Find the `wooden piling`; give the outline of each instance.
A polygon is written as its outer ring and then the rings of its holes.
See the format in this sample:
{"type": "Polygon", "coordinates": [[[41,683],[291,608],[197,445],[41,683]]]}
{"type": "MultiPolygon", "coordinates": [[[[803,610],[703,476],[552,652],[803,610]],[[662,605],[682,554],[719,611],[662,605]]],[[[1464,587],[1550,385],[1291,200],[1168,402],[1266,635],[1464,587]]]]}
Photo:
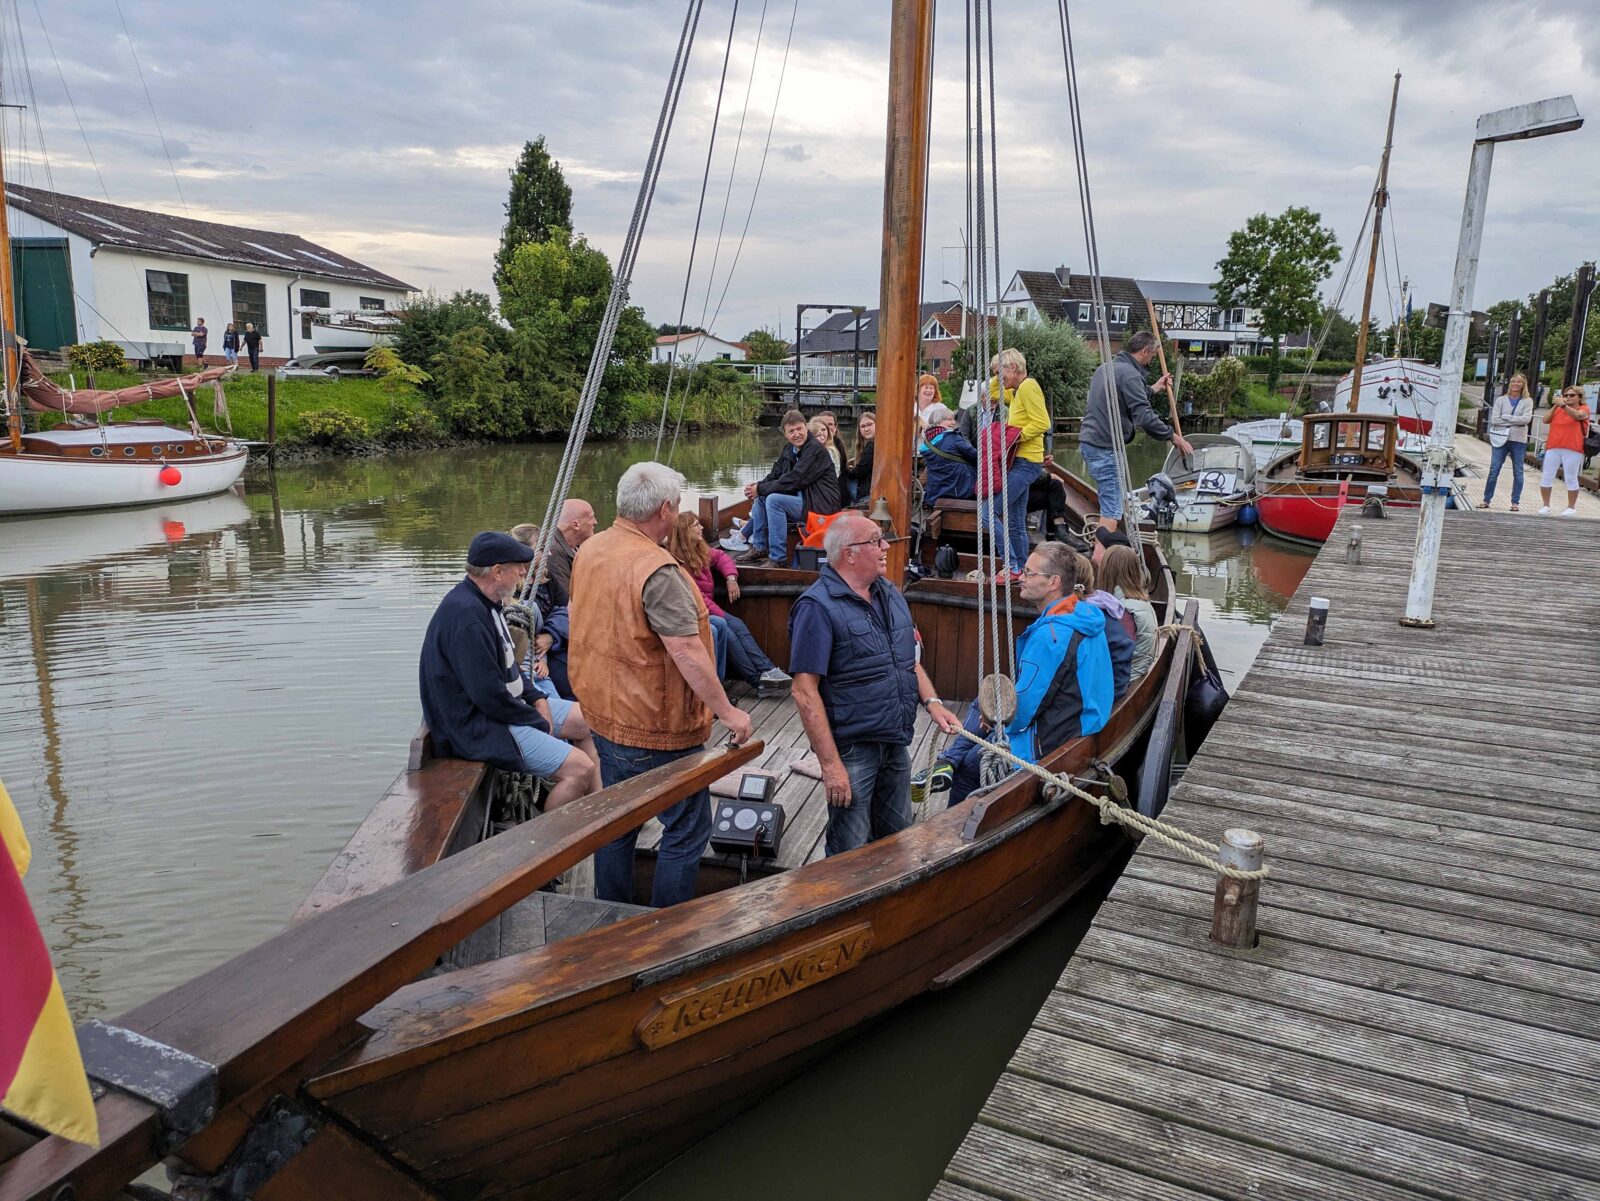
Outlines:
{"type": "MultiPolygon", "coordinates": [[[[1253,948],[1257,943],[1257,903],[1261,881],[1236,879],[1224,874],[1219,874],[1213,900],[1213,912],[1210,939],[1217,944],[1232,948],[1253,948]]],[[[1260,870],[1264,856],[1264,839],[1256,832],[1232,827],[1225,832],[1220,848],[1219,860],[1224,864],[1245,871],[1260,870]]]]}
{"type": "Polygon", "coordinates": [[[277,416],[276,373],[269,371],[266,378],[267,398],[266,431],[268,469],[275,470],[277,434],[277,416]]]}

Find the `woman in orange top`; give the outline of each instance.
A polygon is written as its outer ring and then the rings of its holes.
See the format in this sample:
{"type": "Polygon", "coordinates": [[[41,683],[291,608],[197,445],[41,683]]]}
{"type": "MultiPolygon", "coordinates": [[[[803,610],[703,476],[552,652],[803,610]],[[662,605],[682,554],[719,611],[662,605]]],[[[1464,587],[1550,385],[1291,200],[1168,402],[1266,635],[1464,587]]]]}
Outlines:
{"type": "Polygon", "coordinates": [[[1579,477],[1583,456],[1583,446],[1590,416],[1581,388],[1568,385],[1559,395],[1544,420],[1550,427],[1544,453],[1540,490],[1544,502],[1539,514],[1549,515],[1553,487],[1558,470],[1563,476],[1568,492],[1568,502],[1562,516],[1575,516],[1579,490],[1579,477]]]}

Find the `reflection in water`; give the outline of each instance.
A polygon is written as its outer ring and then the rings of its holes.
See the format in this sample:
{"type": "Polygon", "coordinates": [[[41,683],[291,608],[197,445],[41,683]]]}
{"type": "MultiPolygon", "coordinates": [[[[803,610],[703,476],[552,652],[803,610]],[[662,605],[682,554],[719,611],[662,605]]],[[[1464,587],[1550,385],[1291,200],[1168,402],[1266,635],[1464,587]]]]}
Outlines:
{"type": "MultiPolygon", "coordinates": [[[[415,653],[437,599],[459,578],[464,547],[476,531],[542,518],[561,447],[544,444],[295,466],[233,494],[166,507],[0,521],[0,770],[40,850],[27,883],[77,1016],[120,1011],[275,933],[400,768],[417,721],[415,653]]],[[[1240,531],[1169,544],[1181,591],[1202,598],[1202,619],[1225,669],[1237,679],[1310,559],[1240,531]]],[[[689,492],[730,494],[765,471],[778,443],[777,433],[748,431],[681,445],[676,464],[690,478],[689,492]]],[[[615,481],[627,464],[651,457],[652,441],[589,446],[570,492],[593,501],[602,524],[610,521],[615,481]]],[[[1134,446],[1136,473],[1155,469],[1139,457],[1143,441],[1134,446]]]]}

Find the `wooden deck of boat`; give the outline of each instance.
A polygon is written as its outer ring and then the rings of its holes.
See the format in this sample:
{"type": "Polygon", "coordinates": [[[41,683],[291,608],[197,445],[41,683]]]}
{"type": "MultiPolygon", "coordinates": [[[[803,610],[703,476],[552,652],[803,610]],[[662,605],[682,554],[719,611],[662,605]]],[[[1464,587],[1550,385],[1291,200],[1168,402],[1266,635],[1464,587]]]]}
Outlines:
{"type": "Polygon", "coordinates": [[[932,1193],[940,1201],[1094,1198],[1103,1201],[1250,1197],[1262,1201],[1600,1198],[1600,547],[1590,523],[1468,512],[1448,516],[1432,632],[1400,628],[1416,521],[1365,521],[1363,564],[1345,564],[1347,512],[1167,807],[1170,820],[1210,838],[1233,826],[1261,832],[1273,876],[1261,886],[1258,948],[1235,953],[1208,941],[1214,878],[1148,840],[1135,855],[932,1193]],[[1326,645],[1302,646],[1308,596],[1331,598],[1326,645]]]}
{"type": "MultiPolygon", "coordinates": [[[[757,736],[766,743],[762,756],[753,766],[777,772],[780,781],[774,799],[785,808],[785,830],[775,866],[780,869],[799,867],[824,857],[823,837],[827,823],[827,803],[820,781],[788,770],[789,765],[812,754],[795,704],[789,694],[757,699],[753,690],[735,691],[732,699],[751,714],[757,736]]],[[[911,753],[913,773],[926,768],[930,741],[940,736],[925,711],[919,708],[911,753]]],[[[660,842],[661,826],[654,818],[641,830],[638,847],[651,850],[660,842]]],[[[945,795],[913,807],[918,822],[942,810],[945,795]]],[[[708,848],[703,861],[738,869],[738,857],[721,855],[708,848]]],[[[718,745],[727,735],[720,722],[714,728],[709,745],[718,745]]]]}

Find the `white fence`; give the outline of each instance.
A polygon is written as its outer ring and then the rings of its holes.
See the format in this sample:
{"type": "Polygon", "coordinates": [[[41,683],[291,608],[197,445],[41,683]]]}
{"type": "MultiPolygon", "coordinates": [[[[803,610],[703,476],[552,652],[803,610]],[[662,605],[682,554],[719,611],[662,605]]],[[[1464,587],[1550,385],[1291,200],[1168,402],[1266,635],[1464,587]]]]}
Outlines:
{"type": "MultiPolygon", "coordinates": [[[[876,383],[876,368],[863,366],[858,369],[848,366],[802,366],[798,382],[800,386],[847,388],[857,383],[864,388],[874,387],[876,383]]],[[[759,384],[795,386],[795,367],[791,364],[751,364],[749,368],[753,379],[759,384]]]]}

